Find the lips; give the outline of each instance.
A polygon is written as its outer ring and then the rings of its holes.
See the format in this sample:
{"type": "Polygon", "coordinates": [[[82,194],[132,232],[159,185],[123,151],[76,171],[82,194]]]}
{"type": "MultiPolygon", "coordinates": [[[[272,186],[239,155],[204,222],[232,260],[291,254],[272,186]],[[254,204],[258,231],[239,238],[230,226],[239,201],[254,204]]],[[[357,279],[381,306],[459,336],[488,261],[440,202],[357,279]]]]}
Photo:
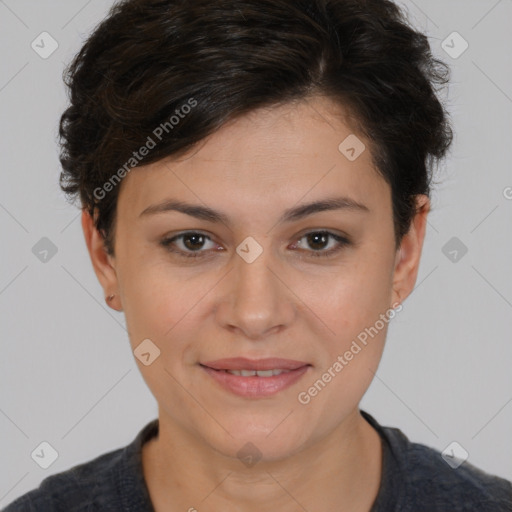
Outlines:
{"type": "Polygon", "coordinates": [[[310,365],[308,363],[295,360],[276,358],[269,358],[257,360],[240,357],[235,358],[228,358],[204,362],[201,366],[206,366],[215,370],[233,370],[237,371],[246,370],[258,371],[277,370],[296,370],[302,367],[310,365]]]}
{"type": "Polygon", "coordinates": [[[247,398],[262,398],[272,396],[290,387],[303,377],[311,365],[304,362],[289,359],[273,358],[254,360],[243,358],[232,358],[210,361],[200,364],[203,370],[222,388],[236,395],[247,398]]]}
{"type": "Polygon", "coordinates": [[[243,377],[250,377],[252,376],[265,377],[265,378],[279,375],[283,373],[288,373],[293,370],[276,369],[266,370],[246,370],[248,369],[240,370],[231,370],[215,370],[218,371],[224,371],[228,373],[233,375],[237,375],[243,377]]]}

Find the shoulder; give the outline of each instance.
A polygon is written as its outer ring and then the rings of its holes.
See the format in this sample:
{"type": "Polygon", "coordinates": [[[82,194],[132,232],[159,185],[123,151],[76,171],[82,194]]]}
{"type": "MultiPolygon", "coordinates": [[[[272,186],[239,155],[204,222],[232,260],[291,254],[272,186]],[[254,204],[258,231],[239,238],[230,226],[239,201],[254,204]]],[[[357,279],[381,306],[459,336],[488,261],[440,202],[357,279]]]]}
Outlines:
{"type": "Polygon", "coordinates": [[[119,449],[107,453],[85,463],[77,465],[65,471],[47,477],[40,483],[39,487],[30,491],[18,498],[7,507],[2,512],[38,512],[42,511],[69,512],[82,512],[99,509],[95,507],[98,496],[112,496],[115,492],[113,478],[115,471],[121,460],[123,449],[119,449]]]}
{"type": "Polygon", "coordinates": [[[149,496],[143,475],[141,455],[143,444],[158,434],[158,418],[145,425],[139,432],[130,444],[103,454],[91,460],[45,478],[36,489],[32,490],[18,498],[5,508],[1,512],[86,512],[127,510],[141,512],[151,509],[149,496]]]}
{"type": "Polygon", "coordinates": [[[450,466],[439,451],[418,443],[409,443],[406,459],[408,474],[408,494],[411,502],[435,502],[439,508],[449,506],[451,511],[455,511],[508,512],[512,512],[512,483],[504,479],[486,472],[466,461],[455,467],[450,466]]]}
{"type": "Polygon", "coordinates": [[[419,443],[412,442],[397,428],[379,425],[373,417],[363,411],[363,415],[379,432],[383,440],[386,460],[384,468],[390,488],[397,498],[397,510],[421,512],[468,512],[472,511],[485,512],[512,512],[512,482],[488,473],[466,461],[462,462],[455,459],[444,459],[442,453],[438,450],[419,443]]]}

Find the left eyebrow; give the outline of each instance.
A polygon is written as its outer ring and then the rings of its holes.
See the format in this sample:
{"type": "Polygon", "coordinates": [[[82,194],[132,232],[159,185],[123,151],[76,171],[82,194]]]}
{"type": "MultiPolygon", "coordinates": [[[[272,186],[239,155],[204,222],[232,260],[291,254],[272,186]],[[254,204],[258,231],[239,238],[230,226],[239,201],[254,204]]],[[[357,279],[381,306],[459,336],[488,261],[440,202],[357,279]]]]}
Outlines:
{"type": "MultiPolygon", "coordinates": [[[[344,210],[358,212],[371,212],[367,206],[348,197],[335,197],[304,204],[285,210],[278,223],[286,223],[299,220],[316,213],[331,210],[344,210]]],[[[138,217],[142,216],[173,211],[177,211],[196,218],[216,223],[222,222],[227,225],[231,224],[228,216],[224,213],[204,206],[187,203],[171,199],[167,199],[157,204],[147,207],[138,217]]]]}
{"type": "Polygon", "coordinates": [[[331,210],[345,210],[357,212],[364,212],[369,213],[370,209],[365,205],[350,198],[346,197],[336,197],[305,204],[286,210],[279,221],[281,223],[295,221],[315,213],[331,210]]]}

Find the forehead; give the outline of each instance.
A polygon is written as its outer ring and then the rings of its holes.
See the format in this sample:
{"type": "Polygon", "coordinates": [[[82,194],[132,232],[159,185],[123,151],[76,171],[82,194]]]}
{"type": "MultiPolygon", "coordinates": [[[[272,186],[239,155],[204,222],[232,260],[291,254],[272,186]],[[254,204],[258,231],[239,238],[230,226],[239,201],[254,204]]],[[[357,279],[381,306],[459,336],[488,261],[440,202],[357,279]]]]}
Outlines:
{"type": "Polygon", "coordinates": [[[125,209],[127,214],[138,214],[150,204],[172,197],[217,206],[239,205],[243,209],[283,209],[301,199],[311,201],[338,192],[343,195],[348,195],[358,202],[385,200],[387,185],[373,167],[368,141],[354,132],[349,114],[339,105],[320,97],[275,107],[255,110],[226,124],[204,140],[186,155],[177,158],[170,157],[146,166],[136,167],[124,178],[118,200],[118,210],[125,209]]]}

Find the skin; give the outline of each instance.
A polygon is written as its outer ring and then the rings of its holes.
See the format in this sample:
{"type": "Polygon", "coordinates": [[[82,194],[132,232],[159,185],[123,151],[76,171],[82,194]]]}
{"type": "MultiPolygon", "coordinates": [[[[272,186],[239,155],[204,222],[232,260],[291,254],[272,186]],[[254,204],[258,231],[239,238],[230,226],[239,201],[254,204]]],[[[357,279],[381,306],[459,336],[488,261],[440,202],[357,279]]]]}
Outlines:
{"type": "Polygon", "coordinates": [[[162,351],[149,367],[135,359],[159,406],[159,437],[143,446],[143,471],[156,512],[174,510],[223,511],[299,510],[368,512],[377,495],[381,477],[381,445],[379,436],[361,415],[358,406],[377,369],[385,342],[387,325],[305,406],[298,401],[298,393],[305,391],[350,347],[353,340],[412,291],[417,276],[429,205],[427,196],[417,196],[420,209],[398,251],[395,247],[390,188],[373,167],[367,140],[360,136],[367,149],[353,162],[337,150],[340,143],[353,132],[342,108],[324,97],[315,97],[296,103],[257,111],[228,123],[183,158],[170,158],[132,170],[121,183],[115,227],[115,256],[108,256],[89,215],[83,210],[82,224],[92,264],[106,296],[116,293],[109,306],[125,313],[132,351],[147,337],[162,351]],[[223,390],[197,363],[236,355],[251,358],[282,357],[311,363],[307,373],[291,387],[267,398],[243,398],[223,390]],[[303,203],[344,195],[367,206],[368,212],[345,209],[325,211],[285,224],[277,221],[285,210],[303,203]],[[140,216],[145,208],[171,198],[213,208],[228,215],[231,224],[209,222],[176,211],[140,216]],[[188,230],[197,230],[211,238],[202,240],[178,239],[173,248],[187,252],[200,251],[210,256],[186,259],[160,245],[161,240],[188,230]],[[315,257],[310,254],[338,246],[332,237],[320,242],[304,235],[324,229],[348,237],[351,243],[329,257],[315,257]],[[235,252],[238,245],[250,235],[264,250],[256,260],[249,264],[235,252]],[[260,450],[262,459],[247,468],[235,454],[249,441],[260,450]]]}

